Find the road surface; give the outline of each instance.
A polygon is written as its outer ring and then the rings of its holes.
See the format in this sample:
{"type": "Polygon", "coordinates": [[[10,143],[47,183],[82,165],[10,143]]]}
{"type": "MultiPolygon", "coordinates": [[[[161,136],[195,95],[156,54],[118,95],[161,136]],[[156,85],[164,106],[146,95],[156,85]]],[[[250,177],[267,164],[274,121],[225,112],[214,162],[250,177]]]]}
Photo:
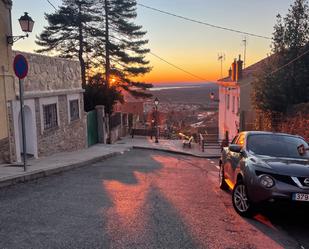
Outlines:
{"type": "Polygon", "coordinates": [[[0,248],[11,249],[56,249],[60,248],[85,249],[105,248],[128,249],[142,248],[153,249],[208,248],[212,249],[221,248],[231,249],[270,248],[309,248],[308,212],[296,209],[269,209],[252,219],[241,218],[233,210],[230,193],[219,190],[217,184],[217,161],[182,156],[165,153],[140,150],[134,150],[120,156],[68,172],[0,190],[0,248]]]}

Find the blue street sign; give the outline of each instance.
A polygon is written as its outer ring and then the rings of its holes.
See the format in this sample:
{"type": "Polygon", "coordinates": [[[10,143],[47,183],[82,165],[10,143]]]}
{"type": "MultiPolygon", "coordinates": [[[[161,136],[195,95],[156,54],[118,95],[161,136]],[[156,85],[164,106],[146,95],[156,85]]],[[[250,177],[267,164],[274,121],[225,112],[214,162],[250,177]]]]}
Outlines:
{"type": "Polygon", "coordinates": [[[14,61],[14,70],[15,74],[19,79],[23,79],[27,76],[28,72],[28,63],[26,59],[23,55],[19,54],[15,56],[14,61]]]}

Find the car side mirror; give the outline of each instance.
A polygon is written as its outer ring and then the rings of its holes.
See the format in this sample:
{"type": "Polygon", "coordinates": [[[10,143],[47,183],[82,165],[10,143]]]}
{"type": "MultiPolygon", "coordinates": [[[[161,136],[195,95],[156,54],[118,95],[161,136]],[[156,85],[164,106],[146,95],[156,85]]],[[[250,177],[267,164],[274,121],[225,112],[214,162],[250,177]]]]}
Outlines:
{"type": "Polygon", "coordinates": [[[242,150],[242,146],[235,144],[231,144],[230,146],[229,144],[229,149],[231,152],[240,153],[242,150]]]}

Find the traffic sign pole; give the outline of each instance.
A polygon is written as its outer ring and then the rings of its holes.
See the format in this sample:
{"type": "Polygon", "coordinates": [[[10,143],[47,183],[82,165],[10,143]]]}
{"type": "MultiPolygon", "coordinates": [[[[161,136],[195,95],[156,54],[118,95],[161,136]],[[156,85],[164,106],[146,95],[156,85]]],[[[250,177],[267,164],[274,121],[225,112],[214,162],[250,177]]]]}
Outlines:
{"type": "Polygon", "coordinates": [[[21,79],[19,79],[19,94],[20,102],[21,118],[22,134],[22,138],[23,156],[23,161],[24,171],[28,170],[27,169],[27,150],[26,141],[25,124],[24,106],[24,99],[23,95],[24,91],[24,87],[23,80],[21,79]]]}
{"type": "Polygon", "coordinates": [[[15,74],[19,79],[19,91],[20,109],[21,117],[22,135],[22,139],[23,157],[23,161],[24,171],[28,170],[27,169],[27,155],[26,136],[25,125],[24,104],[24,95],[23,97],[24,92],[24,88],[23,79],[27,76],[28,72],[28,63],[25,57],[24,56],[19,54],[18,56],[17,54],[14,60],[14,70],[15,74]]]}

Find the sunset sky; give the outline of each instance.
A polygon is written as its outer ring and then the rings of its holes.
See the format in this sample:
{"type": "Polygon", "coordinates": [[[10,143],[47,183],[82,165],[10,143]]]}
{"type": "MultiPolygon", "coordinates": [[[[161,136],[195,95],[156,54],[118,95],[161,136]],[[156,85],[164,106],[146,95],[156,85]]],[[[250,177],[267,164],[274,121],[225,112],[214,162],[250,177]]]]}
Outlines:
{"type": "MultiPolygon", "coordinates": [[[[217,58],[219,53],[225,53],[226,57],[223,68],[225,75],[233,59],[243,53],[244,47],[241,43],[245,36],[240,34],[216,29],[193,23],[146,9],[138,6],[138,16],[136,23],[143,25],[144,29],[148,31],[149,47],[155,54],[205,80],[195,78],[168,65],[152,55],[147,55],[154,70],[140,80],[153,83],[196,82],[213,81],[220,78],[220,64],[217,58]]],[[[279,12],[284,16],[293,0],[195,0],[139,0],[140,3],[190,18],[217,25],[271,37],[276,16],[279,12]]],[[[41,32],[46,22],[44,18],[44,12],[51,13],[55,10],[44,0],[13,0],[13,6],[12,15],[14,36],[21,33],[17,20],[26,10],[35,21],[35,28],[30,38],[16,43],[13,49],[33,52],[37,47],[34,41],[35,36],[41,32]]],[[[271,40],[247,36],[248,41],[247,56],[247,65],[253,64],[266,56],[270,51],[271,40]]],[[[56,6],[61,5],[62,0],[49,0],[56,6]]]]}

